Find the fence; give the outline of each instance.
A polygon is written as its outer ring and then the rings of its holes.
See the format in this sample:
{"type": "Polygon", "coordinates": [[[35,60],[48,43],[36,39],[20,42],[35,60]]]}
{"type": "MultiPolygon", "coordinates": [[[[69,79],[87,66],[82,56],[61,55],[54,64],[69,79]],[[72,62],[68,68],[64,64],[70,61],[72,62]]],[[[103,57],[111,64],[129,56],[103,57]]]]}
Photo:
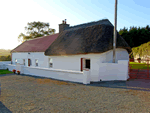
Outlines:
{"type": "Polygon", "coordinates": [[[130,62],[129,67],[129,75],[130,79],[150,79],[150,64],[149,66],[150,61],[148,60],[143,59],[139,61],[137,62],[139,63],[135,62],[130,62]]]}

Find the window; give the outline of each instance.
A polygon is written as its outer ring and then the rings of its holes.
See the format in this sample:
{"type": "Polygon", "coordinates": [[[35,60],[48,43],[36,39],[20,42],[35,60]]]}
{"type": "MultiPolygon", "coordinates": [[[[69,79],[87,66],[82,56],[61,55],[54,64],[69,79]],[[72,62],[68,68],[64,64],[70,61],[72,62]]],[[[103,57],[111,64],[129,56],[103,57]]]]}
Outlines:
{"type": "Polygon", "coordinates": [[[53,59],[49,58],[49,67],[51,67],[52,69],[53,65],[52,60],[53,59]]]}
{"type": "Polygon", "coordinates": [[[17,63],[17,59],[15,59],[15,63],[17,63]]]}
{"type": "Polygon", "coordinates": [[[38,66],[38,61],[39,60],[35,59],[35,65],[38,66]]]}
{"type": "Polygon", "coordinates": [[[32,60],[30,58],[30,65],[32,65],[32,60]]]}
{"type": "Polygon", "coordinates": [[[28,59],[28,66],[33,65],[31,63],[31,59],[28,59]]]}
{"type": "Polygon", "coordinates": [[[25,59],[23,59],[23,65],[25,65],[25,59]]]}

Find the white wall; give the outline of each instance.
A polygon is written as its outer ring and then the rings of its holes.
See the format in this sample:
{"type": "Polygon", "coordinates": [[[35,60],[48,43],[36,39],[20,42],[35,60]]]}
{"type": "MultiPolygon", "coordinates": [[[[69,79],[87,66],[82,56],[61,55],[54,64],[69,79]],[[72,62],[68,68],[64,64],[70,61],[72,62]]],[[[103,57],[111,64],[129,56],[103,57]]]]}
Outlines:
{"type": "MultiPolygon", "coordinates": [[[[53,69],[70,70],[79,71],[81,70],[81,58],[85,58],[90,59],[91,63],[90,75],[91,81],[99,81],[99,75],[101,75],[101,73],[100,71],[104,64],[102,63],[112,63],[113,57],[113,50],[111,50],[106,52],[97,54],[83,54],[77,55],[59,56],[46,56],[45,57],[44,52],[30,52],[30,54],[26,53],[12,53],[12,61],[15,62],[15,59],[20,58],[25,59],[26,63],[26,67],[28,64],[28,58],[32,60],[32,65],[29,67],[35,67],[35,59],[38,59],[38,67],[45,68],[49,68],[48,59],[48,58],[52,58],[53,60],[53,66],[52,70],[53,69]]],[[[118,63],[118,60],[128,60],[129,62],[129,55],[127,51],[128,50],[117,48],[116,51],[116,63],[118,63]]],[[[109,67],[110,69],[112,68],[110,67],[109,67]]],[[[32,74],[34,74],[33,72],[32,74]]]]}
{"type": "Polygon", "coordinates": [[[50,69],[44,68],[30,67],[24,67],[24,74],[34,75],[39,76],[51,78],[54,78],[60,80],[72,81],[76,82],[83,83],[84,77],[85,79],[83,72],[75,72],[75,71],[73,72],[65,70],[60,70],[50,69]]]}
{"type": "Polygon", "coordinates": [[[24,62],[19,62],[24,60],[22,59],[25,59],[25,65],[28,66],[28,59],[31,59],[32,63],[31,67],[35,67],[35,59],[38,59],[38,67],[48,67],[48,56],[46,56],[45,57],[44,52],[30,52],[30,54],[27,53],[29,52],[20,52],[16,53],[12,53],[12,61],[14,65],[15,63],[15,59],[21,59],[17,61],[20,61],[18,62],[22,64],[24,62]]]}
{"type": "Polygon", "coordinates": [[[14,68],[16,71],[16,65],[8,64],[7,67],[9,70],[10,71],[12,71],[14,68]]]}
{"type": "Polygon", "coordinates": [[[128,62],[130,61],[126,60],[119,60],[118,63],[102,63],[100,66],[99,72],[100,72],[98,80],[102,79],[101,80],[103,81],[112,80],[127,80],[128,78],[128,62]]]}
{"type": "MultiPolygon", "coordinates": [[[[99,76],[99,68],[102,62],[105,63],[111,63],[113,60],[113,50],[111,50],[104,53],[94,54],[86,54],[76,55],[60,56],[50,56],[53,60],[53,67],[54,69],[58,69],[71,70],[80,71],[81,67],[81,58],[90,58],[91,64],[90,74],[92,77],[91,76],[92,81],[97,81],[99,76]]],[[[117,64],[118,60],[129,60],[129,55],[127,51],[128,50],[117,48],[116,51],[116,62],[117,64]]]]}
{"type": "Polygon", "coordinates": [[[7,69],[7,64],[11,64],[11,61],[0,61],[0,69],[7,69]]]}
{"type": "Polygon", "coordinates": [[[32,61],[32,66],[28,67],[28,66],[24,66],[18,67],[18,65],[14,66],[15,65],[10,65],[8,66],[11,71],[14,69],[22,71],[20,72],[22,73],[32,75],[47,77],[63,80],[78,82],[85,83],[90,83],[90,81],[99,81],[101,78],[102,82],[104,80],[127,80],[128,74],[128,67],[129,55],[127,51],[123,49],[116,49],[116,63],[112,63],[113,57],[112,58],[113,53],[111,49],[110,51],[100,54],[87,54],[79,55],[59,56],[44,56],[44,53],[32,53],[29,55],[26,53],[14,53],[13,56],[13,60],[14,62],[16,58],[21,58],[26,59],[26,65],[29,57],[33,62],[32,61]],[[89,72],[84,71],[82,72],[80,71],[81,65],[81,58],[85,58],[90,59],[91,63],[90,70],[89,72]],[[48,68],[48,58],[52,58],[53,60],[53,68],[48,68]],[[39,67],[35,67],[35,58],[39,60],[39,67]],[[89,74],[89,78],[88,76],[89,74]]]}

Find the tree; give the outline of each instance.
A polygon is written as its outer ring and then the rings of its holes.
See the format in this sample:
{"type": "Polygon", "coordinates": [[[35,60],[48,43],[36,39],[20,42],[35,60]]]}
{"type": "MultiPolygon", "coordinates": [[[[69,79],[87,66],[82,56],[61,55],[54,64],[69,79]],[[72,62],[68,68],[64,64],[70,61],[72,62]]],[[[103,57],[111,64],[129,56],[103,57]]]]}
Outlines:
{"type": "Polygon", "coordinates": [[[135,57],[137,55],[142,56],[146,56],[147,59],[149,55],[150,57],[150,41],[148,42],[143,44],[137,47],[133,47],[132,50],[133,53],[135,57]]]}
{"type": "Polygon", "coordinates": [[[9,55],[7,56],[0,56],[0,61],[11,61],[11,56],[9,55]]]}
{"type": "Polygon", "coordinates": [[[28,23],[26,27],[25,26],[26,34],[20,33],[20,35],[18,37],[18,41],[22,41],[22,42],[28,39],[32,39],[40,37],[45,36],[52,34],[56,33],[55,32],[55,29],[48,28],[50,27],[49,23],[39,22],[40,21],[36,22],[35,21],[33,22],[28,23]]]}
{"type": "Polygon", "coordinates": [[[139,28],[132,26],[134,27],[130,27],[129,31],[128,29],[124,27],[124,28],[119,30],[119,33],[125,40],[129,45],[131,48],[139,46],[144,43],[148,43],[146,42],[150,41],[150,28],[148,24],[147,26],[142,28],[138,27],[139,28]]]}

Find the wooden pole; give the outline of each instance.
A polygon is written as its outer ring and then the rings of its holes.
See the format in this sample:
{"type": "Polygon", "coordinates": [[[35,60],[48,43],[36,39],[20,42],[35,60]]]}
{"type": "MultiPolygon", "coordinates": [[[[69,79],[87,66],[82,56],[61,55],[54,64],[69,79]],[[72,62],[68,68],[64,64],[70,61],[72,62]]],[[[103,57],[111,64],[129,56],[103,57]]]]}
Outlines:
{"type": "Polygon", "coordinates": [[[116,45],[117,31],[116,32],[117,26],[117,0],[115,0],[115,12],[114,25],[114,30],[113,43],[113,63],[115,63],[115,59],[116,55],[115,54],[116,45]]]}

